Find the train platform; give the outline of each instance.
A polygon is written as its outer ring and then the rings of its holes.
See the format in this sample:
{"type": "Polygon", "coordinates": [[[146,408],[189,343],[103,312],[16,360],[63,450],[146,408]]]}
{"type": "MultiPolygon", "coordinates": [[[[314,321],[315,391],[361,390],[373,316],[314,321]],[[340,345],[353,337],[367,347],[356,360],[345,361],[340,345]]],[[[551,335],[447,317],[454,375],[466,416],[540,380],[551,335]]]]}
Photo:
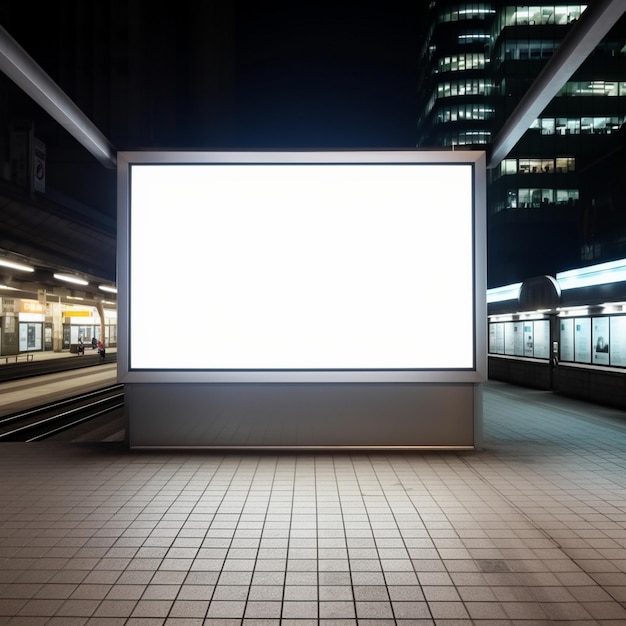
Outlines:
{"type": "Polygon", "coordinates": [[[485,448],[471,452],[310,452],[131,451],[119,443],[0,443],[0,623],[14,625],[134,624],[343,626],[438,625],[625,624],[626,620],[626,415],[622,412],[503,383],[488,382],[484,391],[485,448]]]}
{"type": "MultiPolygon", "coordinates": [[[[80,358],[83,356],[97,355],[97,349],[92,349],[91,344],[85,344],[85,355],[79,355],[68,350],[58,351],[43,351],[21,352],[17,355],[0,355],[0,368],[4,365],[11,365],[17,363],[25,363],[30,362],[69,358],[80,358]]],[[[107,348],[106,349],[107,353],[117,353],[117,347],[107,348]]]]}
{"type": "MultiPolygon", "coordinates": [[[[0,382],[0,417],[26,410],[59,399],[65,398],[109,385],[117,383],[117,368],[115,363],[98,364],[98,356],[89,352],[82,356],[67,352],[39,352],[33,353],[33,360],[26,362],[20,362],[20,367],[24,369],[25,375],[30,366],[45,361],[60,359],[83,359],[87,362],[93,362],[94,367],[89,367],[46,374],[0,382]]],[[[106,349],[109,354],[116,354],[117,348],[106,349]]],[[[2,375],[3,359],[0,363],[0,376],[2,375]]]]}

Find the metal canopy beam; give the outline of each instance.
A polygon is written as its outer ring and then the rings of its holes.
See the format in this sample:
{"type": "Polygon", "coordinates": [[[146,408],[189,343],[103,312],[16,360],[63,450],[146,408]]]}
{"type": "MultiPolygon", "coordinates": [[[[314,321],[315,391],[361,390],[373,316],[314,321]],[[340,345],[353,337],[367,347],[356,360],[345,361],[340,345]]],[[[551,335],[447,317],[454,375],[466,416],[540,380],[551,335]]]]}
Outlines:
{"type": "Polygon", "coordinates": [[[498,165],[514,147],[533,122],[541,113],[575,71],[585,60],[626,10],[626,2],[622,0],[595,0],[586,9],[528,90],[524,95],[493,141],[488,159],[487,167],[492,168],[498,165]]]}
{"type": "MultiPolygon", "coordinates": [[[[491,145],[487,167],[495,167],[510,152],[532,123],[541,113],[563,85],[587,57],[626,10],[626,3],[622,0],[595,0],[583,13],[505,123],[491,145]]],[[[116,168],[116,151],[107,139],[74,103],[0,25],[0,69],[31,97],[72,135],[97,159],[108,168],[116,168]]]]}
{"type": "Polygon", "coordinates": [[[10,35],[5,29],[0,26],[0,69],[63,127],[102,164],[111,169],[116,168],[116,149],[78,107],[56,84],[10,35]]]}

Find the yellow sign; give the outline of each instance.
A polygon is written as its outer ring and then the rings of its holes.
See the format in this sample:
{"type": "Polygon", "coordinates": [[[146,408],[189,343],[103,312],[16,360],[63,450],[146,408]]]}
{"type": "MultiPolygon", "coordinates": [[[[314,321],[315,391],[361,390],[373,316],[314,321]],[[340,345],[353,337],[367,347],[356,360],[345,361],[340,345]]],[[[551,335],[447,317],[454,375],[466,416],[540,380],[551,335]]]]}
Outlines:
{"type": "Polygon", "coordinates": [[[83,310],[69,310],[64,312],[64,316],[67,317],[91,317],[92,315],[91,311],[83,310]]]}
{"type": "Polygon", "coordinates": [[[20,312],[25,313],[32,313],[41,314],[45,313],[45,306],[41,303],[37,301],[31,300],[20,300],[20,312]]]}

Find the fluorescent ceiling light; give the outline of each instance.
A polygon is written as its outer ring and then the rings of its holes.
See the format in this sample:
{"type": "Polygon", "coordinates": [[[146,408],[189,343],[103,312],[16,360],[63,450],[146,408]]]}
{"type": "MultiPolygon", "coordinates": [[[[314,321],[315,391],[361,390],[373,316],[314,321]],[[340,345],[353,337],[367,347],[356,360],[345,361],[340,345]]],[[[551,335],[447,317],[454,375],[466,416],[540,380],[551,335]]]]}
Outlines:
{"type": "Polygon", "coordinates": [[[577,307],[568,307],[570,308],[560,310],[559,315],[561,317],[567,317],[586,314],[589,312],[589,307],[584,305],[577,307]]]}
{"type": "Polygon", "coordinates": [[[115,285],[99,285],[99,289],[106,292],[111,293],[117,293],[117,289],[115,285]]]}
{"type": "Polygon", "coordinates": [[[520,290],[522,284],[521,282],[493,288],[487,290],[487,303],[492,303],[518,299],[520,290]]]}
{"type": "Polygon", "coordinates": [[[75,284],[85,286],[89,284],[87,281],[77,276],[59,273],[55,273],[54,276],[56,279],[75,284]]]}
{"type": "Polygon", "coordinates": [[[19,291],[19,289],[5,285],[0,285],[0,290],[19,291]]]}
{"type": "Polygon", "coordinates": [[[5,259],[0,259],[0,266],[21,271],[30,272],[34,272],[34,268],[30,266],[20,263],[12,261],[5,259]]]}
{"type": "Polygon", "coordinates": [[[620,260],[608,262],[586,267],[562,272],[556,274],[556,279],[562,290],[593,286],[604,284],[609,284],[626,280],[626,259],[620,259],[620,260]]]}

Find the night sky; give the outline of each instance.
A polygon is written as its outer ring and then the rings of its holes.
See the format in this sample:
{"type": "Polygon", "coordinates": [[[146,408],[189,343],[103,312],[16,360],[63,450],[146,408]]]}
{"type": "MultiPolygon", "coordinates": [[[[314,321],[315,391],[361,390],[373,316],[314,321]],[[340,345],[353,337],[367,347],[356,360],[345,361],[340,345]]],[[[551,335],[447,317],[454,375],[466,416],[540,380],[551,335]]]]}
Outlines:
{"type": "MultiPolygon", "coordinates": [[[[357,149],[414,148],[417,142],[418,94],[417,90],[418,60],[426,0],[407,3],[345,0],[283,3],[245,0],[217,1],[214,7],[202,6],[195,0],[179,0],[169,13],[155,10],[156,4],[145,1],[120,7],[138,7],[136,12],[120,10],[121,30],[132,12],[135,27],[147,28],[149,47],[140,49],[137,63],[122,36],[117,51],[113,27],[110,34],[111,50],[91,47],[81,19],[69,20],[73,10],[84,19],[97,19],[98,10],[81,12],[84,0],[67,0],[61,17],[53,2],[43,5],[37,19],[31,19],[29,6],[18,0],[7,0],[0,10],[3,25],[119,150],[143,148],[244,149],[357,149]],[[116,94],[100,93],[95,98],[89,88],[90,77],[99,72],[106,86],[111,64],[118,54],[119,63],[112,75],[130,65],[146,79],[137,89],[145,89],[151,80],[161,80],[161,63],[176,72],[164,75],[175,82],[176,97],[166,87],[167,100],[158,89],[152,100],[145,99],[132,111],[141,117],[128,123],[133,132],[127,132],[122,116],[110,119],[106,102],[116,94]],[[202,81],[212,80],[210,73],[197,76],[192,37],[203,37],[209,51],[216,31],[194,16],[214,15],[224,19],[224,37],[217,37],[215,66],[223,62],[228,69],[216,79],[215,94],[204,88],[202,81]],[[74,62],[73,46],[85,47],[75,72],[63,73],[62,59],[74,62]],[[161,125],[158,120],[163,111],[176,111],[161,125]],[[81,71],[87,78],[86,89],[80,83],[81,71]],[[209,107],[203,98],[209,95],[209,107]]],[[[84,203],[113,215],[115,203],[111,172],[96,166],[88,176],[72,177],[72,194],[84,203]]],[[[58,124],[37,118],[36,133],[48,145],[48,184],[62,190],[62,184],[53,165],[58,124]]],[[[93,30],[106,33],[106,19],[89,24],[93,30]]],[[[114,20],[116,2],[102,9],[107,19],[114,20]]],[[[35,106],[25,97],[19,115],[28,116],[28,109],[35,106]]]]}
{"type": "Polygon", "coordinates": [[[417,64],[422,3],[397,3],[338,2],[325,8],[323,3],[293,3],[292,8],[268,9],[266,4],[237,14],[237,45],[236,116],[238,134],[250,144],[271,147],[330,147],[414,147],[416,143],[417,97],[417,64]]]}
{"type": "MultiPolygon", "coordinates": [[[[158,78],[162,54],[175,54],[184,72],[188,57],[198,53],[188,39],[199,37],[209,43],[216,34],[200,20],[212,15],[222,20],[228,49],[218,53],[231,55],[223,60],[234,73],[228,88],[228,118],[223,136],[218,139],[235,147],[284,148],[414,147],[416,143],[418,57],[426,0],[407,2],[374,2],[370,0],[346,0],[280,3],[261,0],[232,0],[207,11],[194,0],[178,0],[166,14],[147,1],[127,6],[140,7],[134,12],[119,11],[121,17],[132,14],[153,37],[154,50],[140,57],[149,59],[145,73],[158,78]]],[[[8,0],[0,15],[7,14],[8,30],[98,126],[98,110],[92,111],[93,101],[62,74],[51,51],[60,46],[71,63],[74,40],[87,48],[85,63],[78,71],[106,73],[107,52],[90,51],[79,21],[66,18],[74,9],[79,16],[84,0],[67,0],[62,19],[53,2],[43,5],[36,21],[31,18],[29,6],[17,0],[8,0]]],[[[180,127],[198,128],[198,113],[190,108],[180,114],[180,127]]],[[[184,100],[187,88],[192,95],[202,77],[191,75],[178,83],[182,91],[178,97],[184,100]]],[[[181,134],[183,143],[195,137],[189,129],[181,134]]],[[[102,13],[114,20],[114,3],[102,13]]],[[[171,102],[159,102],[158,106],[172,106],[171,102]]]]}

